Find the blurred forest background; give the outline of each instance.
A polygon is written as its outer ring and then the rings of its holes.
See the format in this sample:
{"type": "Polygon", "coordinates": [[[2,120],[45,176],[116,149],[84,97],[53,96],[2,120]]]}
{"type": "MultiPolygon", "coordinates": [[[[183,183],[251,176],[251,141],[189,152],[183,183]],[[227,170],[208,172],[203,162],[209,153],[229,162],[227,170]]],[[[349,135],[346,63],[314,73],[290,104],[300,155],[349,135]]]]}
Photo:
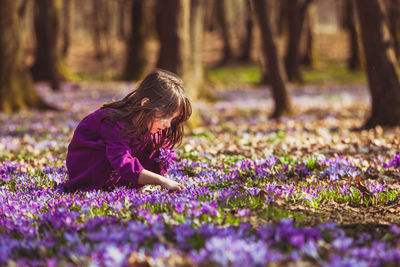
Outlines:
{"type": "Polygon", "coordinates": [[[0,111],[8,113],[27,107],[47,109],[52,107],[46,103],[35,93],[34,81],[45,81],[55,90],[60,89],[65,81],[79,83],[86,81],[138,81],[155,66],[175,72],[183,78],[189,96],[193,99],[203,98],[214,99],[214,88],[270,86],[275,105],[271,118],[276,118],[293,113],[288,86],[316,85],[322,87],[332,85],[361,85],[368,84],[371,96],[371,114],[364,126],[369,128],[379,124],[392,126],[400,124],[400,87],[397,72],[397,60],[400,54],[399,0],[178,0],[0,0],[0,111]]]}

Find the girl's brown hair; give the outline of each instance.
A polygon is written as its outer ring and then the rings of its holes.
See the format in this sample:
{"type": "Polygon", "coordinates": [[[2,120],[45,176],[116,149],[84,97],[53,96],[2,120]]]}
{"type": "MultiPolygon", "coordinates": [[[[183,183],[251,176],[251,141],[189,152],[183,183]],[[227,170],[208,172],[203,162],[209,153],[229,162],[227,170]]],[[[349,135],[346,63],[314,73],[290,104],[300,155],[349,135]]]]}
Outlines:
{"type": "Polygon", "coordinates": [[[183,124],[190,117],[192,110],[190,102],[184,93],[183,81],[176,75],[168,71],[157,69],[148,74],[140,84],[138,88],[127,95],[121,100],[105,104],[100,108],[107,109],[106,118],[116,121],[129,122],[128,126],[120,133],[126,136],[137,138],[146,144],[151,139],[156,149],[162,147],[171,148],[181,143],[184,131],[183,124]],[[151,129],[154,118],[161,118],[171,116],[177,111],[178,116],[171,121],[171,127],[163,130],[161,135],[153,135],[152,139],[148,129],[151,129]],[[142,105],[142,100],[147,98],[149,100],[142,105]]]}

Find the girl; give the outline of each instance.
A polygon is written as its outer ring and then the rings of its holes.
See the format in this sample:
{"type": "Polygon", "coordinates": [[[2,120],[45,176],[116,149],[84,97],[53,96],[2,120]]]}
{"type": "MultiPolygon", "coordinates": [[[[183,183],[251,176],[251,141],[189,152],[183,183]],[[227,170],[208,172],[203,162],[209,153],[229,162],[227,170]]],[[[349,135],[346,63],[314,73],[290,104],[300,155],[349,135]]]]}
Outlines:
{"type": "Polygon", "coordinates": [[[71,192],[78,190],[86,191],[96,189],[111,190],[115,187],[124,186],[131,188],[139,188],[147,184],[160,185],[165,188],[176,191],[183,189],[183,185],[161,176],[167,172],[170,160],[163,160],[160,153],[167,151],[180,144],[183,136],[183,123],[191,116],[191,105],[188,99],[184,94],[182,80],[172,73],[167,71],[158,69],[146,76],[137,89],[130,93],[121,100],[106,104],[83,119],[76,128],[71,142],[68,147],[68,151],[66,161],[69,178],[62,186],[64,191],[71,192]]]}

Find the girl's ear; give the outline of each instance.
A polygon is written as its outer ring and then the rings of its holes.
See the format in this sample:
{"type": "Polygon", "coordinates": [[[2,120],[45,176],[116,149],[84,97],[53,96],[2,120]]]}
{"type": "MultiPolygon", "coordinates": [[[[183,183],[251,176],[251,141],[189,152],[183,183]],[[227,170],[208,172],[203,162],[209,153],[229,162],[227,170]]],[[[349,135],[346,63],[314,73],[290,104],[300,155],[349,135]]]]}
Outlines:
{"type": "Polygon", "coordinates": [[[141,101],[141,106],[145,106],[143,105],[150,101],[148,98],[143,98],[141,101]]]}

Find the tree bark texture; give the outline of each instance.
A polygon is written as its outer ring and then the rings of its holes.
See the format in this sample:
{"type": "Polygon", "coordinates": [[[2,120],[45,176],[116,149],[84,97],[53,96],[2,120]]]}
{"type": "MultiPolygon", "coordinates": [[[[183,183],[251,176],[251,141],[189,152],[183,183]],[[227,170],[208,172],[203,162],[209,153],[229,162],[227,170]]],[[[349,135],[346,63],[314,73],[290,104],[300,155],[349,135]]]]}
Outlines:
{"type": "MultiPolygon", "coordinates": [[[[199,95],[199,90],[202,89],[203,74],[202,57],[202,43],[204,24],[204,2],[201,0],[169,0],[171,1],[158,0],[158,15],[159,19],[157,26],[160,42],[160,49],[157,67],[171,71],[175,73],[181,77],[185,86],[186,93],[191,100],[197,99],[199,95]]],[[[188,123],[189,129],[198,126],[200,122],[199,116],[195,108],[188,123]]]]}
{"type": "Polygon", "coordinates": [[[183,78],[190,66],[190,53],[191,49],[190,42],[190,1],[184,0],[169,0],[171,1],[158,0],[158,18],[159,16],[158,30],[160,42],[160,48],[157,66],[160,68],[172,71],[183,78]]]}
{"type": "Polygon", "coordinates": [[[368,80],[372,101],[372,106],[371,115],[364,125],[365,128],[370,128],[377,125],[388,126],[400,125],[400,86],[397,71],[396,73],[397,65],[396,60],[388,28],[385,22],[385,17],[383,4],[381,0],[354,0],[360,23],[360,32],[366,59],[366,68],[368,80]]]}
{"type": "Polygon", "coordinates": [[[10,113],[25,108],[34,108],[45,109],[50,108],[36,92],[33,83],[31,75],[24,64],[20,39],[19,19],[17,1],[13,0],[2,0],[0,3],[0,111],[3,112],[10,113]]]}
{"type": "Polygon", "coordinates": [[[302,82],[302,77],[300,71],[300,44],[301,36],[303,31],[303,27],[307,9],[312,0],[289,0],[287,7],[288,29],[288,38],[286,51],[285,58],[285,67],[289,82],[302,82]]]}
{"type": "Polygon", "coordinates": [[[147,12],[147,6],[148,0],[134,0],[131,6],[131,32],[129,37],[126,43],[126,51],[127,55],[123,77],[123,79],[128,80],[140,80],[149,69],[149,61],[147,47],[146,45],[148,41],[149,35],[149,12],[147,12]]]}
{"type": "Polygon", "coordinates": [[[36,0],[35,3],[34,25],[36,37],[36,46],[35,61],[31,69],[32,74],[35,81],[48,81],[55,90],[59,89],[60,81],[70,79],[70,75],[68,70],[62,59],[61,54],[58,48],[58,36],[60,21],[60,0],[36,0]]]}
{"type": "Polygon", "coordinates": [[[285,81],[285,76],[283,70],[282,64],[280,60],[275,39],[275,34],[271,25],[271,19],[269,15],[267,4],[265,0],[253,0],[254,10],[260,26],[262,38],[262,49],[264,50],[265,60],[267,63],[269,72],[269,76],[275,105],[271,118],[278,118],[284,115],[288,115],[292,113],[292,107],[289,95],[286,88],[285,81]]]}

